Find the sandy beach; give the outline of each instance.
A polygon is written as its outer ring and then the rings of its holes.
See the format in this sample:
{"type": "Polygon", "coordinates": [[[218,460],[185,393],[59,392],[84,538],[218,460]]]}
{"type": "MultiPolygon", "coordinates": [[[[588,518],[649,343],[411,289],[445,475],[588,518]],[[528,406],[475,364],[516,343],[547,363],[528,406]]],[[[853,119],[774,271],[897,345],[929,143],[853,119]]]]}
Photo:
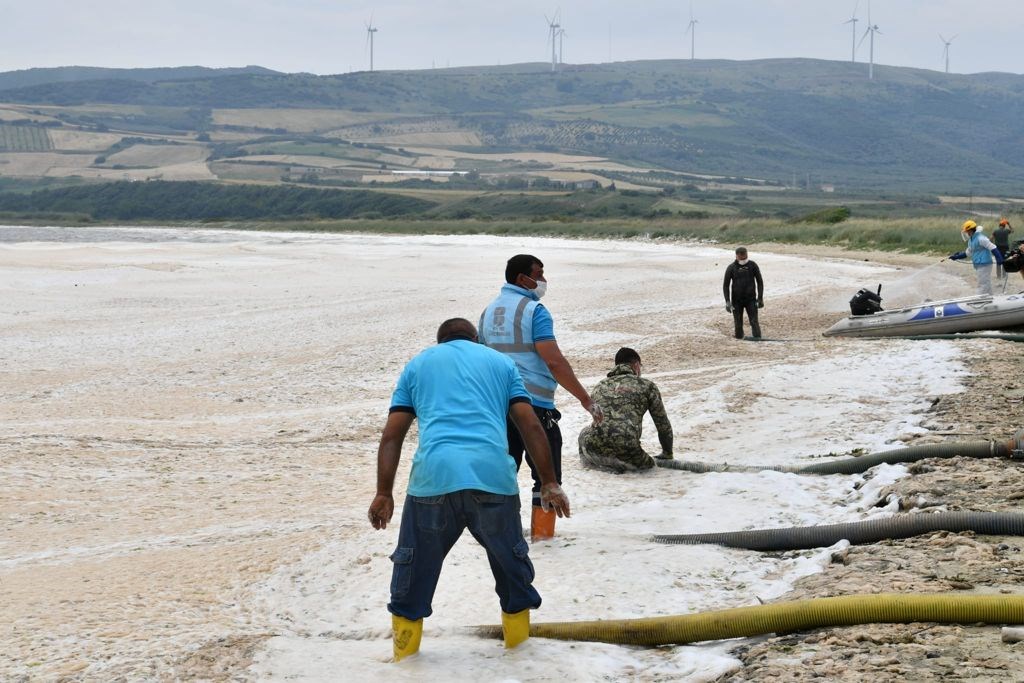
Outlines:
{"type": "MultiPolygon", "coordinates": [[[[257,680],[747,680],[1024,680],[1024,646],[1000,643],[998,626],[882,625],[652,649],[534,639],[512,652],[466,628],[498,621],[499,611],[484,553],[467,534],[448,558],[418,657],[391,665],[388,586],[397,525],[377,533],[365,521],[375,484],[376,445],[397,375],[448,316],[475,319],[500,286],[506,258],[532,252],[545,262],[558,341],[587,387],[601,380],[619,346],[634,346],[664,395],[680,459],[783,466],[922,443],[1010,436],[1021,424],[1020,347],[1010,342],[825,339],[820,333],[844,314],[855,290],[882,284],[885,307],[971,293],[966,267],[928,257],[749,245],[766,281],[763,343],[734,341],[720,288],[733,245],[475,236],[375,236],[125,228],[0,228],[0,660],[0,679],[16,681],[257,680]]],[[[865,546],[763,554],[719,547],[654,545],[649,535],[844,522],[922,509],[1019,511],[1024,475],[1019,462],[953,460],[876,468],[862,475],[807,477],[776,472],[694,474],[665,470],[621,477],[580,469],[573,444],[588,415],[561,391],[566,489],[575,511],[553,540],[530,547],[543,603],[535,622],[681,614],[793,598],[872,592],[1024,592],[1021,540],[941,533],[865,546]]],[[[395,493],[401,500],[413,451],[407,443],[395,493]]],[[[644,440],[657,451],[656,432],[648,422],[644,440]]]]}

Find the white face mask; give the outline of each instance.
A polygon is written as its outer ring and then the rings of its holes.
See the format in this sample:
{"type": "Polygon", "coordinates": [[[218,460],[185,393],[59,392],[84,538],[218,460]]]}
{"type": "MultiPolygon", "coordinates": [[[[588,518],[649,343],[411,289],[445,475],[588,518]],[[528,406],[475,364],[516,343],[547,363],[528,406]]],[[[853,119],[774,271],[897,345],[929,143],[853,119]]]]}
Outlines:
{"type": "Polygon", "coordinates": [[[741,265],[745,265],[748,263],[748,259],[743,259],[736,261],[741,265]]]}
{"type": "Polygon", "coordinates": [[[524,274],[525,277],[531,280],[535,283],[535,289],[531,290],[536,296],[538,300],[543,297],[546,291],[547,284],[546,281],[538,280],[524,274]]]}

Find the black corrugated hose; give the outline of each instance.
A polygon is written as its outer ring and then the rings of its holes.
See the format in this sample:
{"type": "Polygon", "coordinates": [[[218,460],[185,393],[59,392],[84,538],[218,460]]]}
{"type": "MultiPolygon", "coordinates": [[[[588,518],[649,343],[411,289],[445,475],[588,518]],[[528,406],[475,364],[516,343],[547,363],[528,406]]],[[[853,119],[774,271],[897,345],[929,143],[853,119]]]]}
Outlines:
{"type": "Polygon", "coordinates": [[[726,464],[714,464],[688,461],[655,459],[656,464],[660,467],[697,473],[720,472],[744,472],[775,471],[799,474],[852,474],[861,473],[880,464],[896,464],[912,462],[928,458],[950,458],[960,456],[978,458],[1010,457],[1014,452],[1013,443],[990,441],[975,441],[913,446],[800,467],[764,466],[739,466],[726,464]]]}
{"type": "MultiPolygon", "coordinates": [[[[714,544],[760,551],[778,551],[825,547],[844,539],[855,545],[875,542],[892,538],[905,538],[940,530],[955,532],[970,531],[983,534],[1024,536],[1024,515],[1016,513],[969,512],[938,512],[902,515],[876,520],[829,525],[690,534],[654,535],[655,542],[674,544],[714,544]]],[[[988,441],[925,445],[905,448],[798,468],[735,468],[677,461],[657,461],[663,466],[679,465],[678,469],[696,472],[709,472],[773,470],[804,474],[855,474],[883,463],[906,463],[928,458],[947,458],[962,456],[980,458],[1005,457],[1020,459],[1024,453],[1024,429],[1020,429],[1009,442],[988,441]]]]}
{"type": "Polygon", "coordinates": [[[940,530],[955,532],[972,531],[980,534],[1024,536],[1024,514],[983,512],[935,512],[929,513],[904,514],[887,518],[857,522],[817,526],[759,529],[754,530],[673,535],[654,535],[653,540],[660,543],[675,544],[713,544],[759,551],[778,551],[826,547],[844,539],[854,545],[871,543],[887,539],[909,537],[940,530]]]}

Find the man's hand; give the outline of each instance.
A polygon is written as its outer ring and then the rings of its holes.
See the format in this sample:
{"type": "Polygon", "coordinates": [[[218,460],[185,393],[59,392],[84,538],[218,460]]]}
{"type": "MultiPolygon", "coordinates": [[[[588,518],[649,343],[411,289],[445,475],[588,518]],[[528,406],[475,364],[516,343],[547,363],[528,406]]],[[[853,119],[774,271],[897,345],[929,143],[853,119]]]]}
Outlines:
{"type": "Polygon", "coordinates": [[[591,400],[588,404],[584,404],[584,408],[593,416],[593,424],[598,424],[602,422],[604,417],[602,408],[595,401],[591,400]]]}
{"type": "Polygon", "coordinates": [[[763,309],[764,305],[763,299],[759,299],[758,301],[757,299],[757,308],[761,309],[762,307],[763,309]]]}
{"type": "Polygon", "coordinates": [[[373,500],[369,508],[368,517],[371,524],[374,528],[380,530],[385,528],[392,518],[394,510],[394,501],[392,495],[378,493],[373,500]]]}
{"type": "Polygon", "coordinates": [[[570,506],[568,498],[557,483],[548,483],[541,486],[540,492],[542,509],[546,511],[553,509],[556,513],[558,517],[570,517],[570,506]]]}
{"type": "Polygon", "coordinates": [[[733,312],[733,308],[731,304],[726,302],[725,307],[725,308],[728,313],[732,313],[733,312]]]}

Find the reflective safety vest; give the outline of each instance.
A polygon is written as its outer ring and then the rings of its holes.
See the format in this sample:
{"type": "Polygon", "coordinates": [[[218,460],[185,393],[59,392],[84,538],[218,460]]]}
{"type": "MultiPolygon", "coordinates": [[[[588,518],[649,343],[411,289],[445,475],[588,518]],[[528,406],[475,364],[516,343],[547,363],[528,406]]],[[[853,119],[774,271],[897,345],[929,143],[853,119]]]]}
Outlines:
{"type": "Polygon", "coordinates": [[[498,297],[482,312],[478,333],[479,340],[487,346],[509,356],[516,364],[533,405],[544,408],[555,408],[554,396],[557,383],[547,366],[536,351],[533,330],[533,316],[538,302],[520,293],[519,289],[511,285],[504,285],[498,297]]]}
{"type": "Polygon", "coordinates": [[[993,263],[993,258],[991,252],[981,246],[980,241],[982,237],[981,233],[976,231],[974,235],[969,239],[967,249],[971,256],[972,263],[975,265],[988,265],[993,263]]]}

